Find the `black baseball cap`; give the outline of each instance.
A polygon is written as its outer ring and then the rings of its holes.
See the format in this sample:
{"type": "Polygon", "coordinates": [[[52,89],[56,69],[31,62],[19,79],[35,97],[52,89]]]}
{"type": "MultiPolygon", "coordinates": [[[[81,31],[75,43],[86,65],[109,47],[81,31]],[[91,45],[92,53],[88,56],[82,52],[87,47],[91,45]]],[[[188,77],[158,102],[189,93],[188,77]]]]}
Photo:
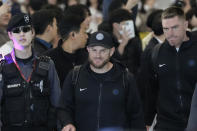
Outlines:
{"type": "Polygon", "coordinates": [[[30,16],[27,14],[23,13],[19,13],[13,16],[12,17],[9,22],[7,27],[7,31],[10,31],[14,28],[22,26],[32,25],[32,21],[30,16]]]}
{"type": "Polygon", "coordinates": [[[113,47],[114,47],[114,42],[113,44],[112,36],[108,33],[103,31],[100,31],[96,32],[92,34],[91,35],[88,43],[88,47],[97,46],[102,46],[109,49],[113,47]]]}

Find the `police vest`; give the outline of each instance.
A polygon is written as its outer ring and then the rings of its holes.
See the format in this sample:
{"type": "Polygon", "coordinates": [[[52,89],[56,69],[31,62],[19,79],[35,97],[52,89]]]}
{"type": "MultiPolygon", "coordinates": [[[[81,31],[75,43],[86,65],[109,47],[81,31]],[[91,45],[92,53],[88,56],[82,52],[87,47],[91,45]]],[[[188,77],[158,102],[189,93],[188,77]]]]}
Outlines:
{"type": "Polygon", "coordinates": [[[24,125],[31,126],[40,126],[45,125],[47,124],[48,114],[50,106],[50,90],[48,84],[48,74],[49,62],[50,58],[46,57],[35,58],[33,72],[32,72],[30,81],[28,82],[24,80],[16,66],[14,62],[8,63],[10,64],[4,64],[2,67],[2,72],[4,83],[3,91],[2,104],[2,121],[4,126],[26,126],[24,125]]]}

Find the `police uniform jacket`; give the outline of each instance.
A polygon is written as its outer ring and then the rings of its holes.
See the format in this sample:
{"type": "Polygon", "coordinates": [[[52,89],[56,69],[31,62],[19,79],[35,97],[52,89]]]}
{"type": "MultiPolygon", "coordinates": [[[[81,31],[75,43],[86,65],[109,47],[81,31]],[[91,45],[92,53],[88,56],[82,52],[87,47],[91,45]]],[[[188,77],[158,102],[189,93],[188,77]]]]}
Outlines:
{"type": "MultiPolygon", "coordinates": [[[[16,65],[10,54],[7,56],[5,56],[6,60],[1,66],[0,89],[0,96],[2,115],[1,119],[3,127],[12,126],[29,126],[27,127],[36,126],[46,126],[50,115],[50,111],[54,112],[54,110],[57,105],[60,94],[60,90],[59,81],[53,62],[49,58],[47,59],[43,58],[41,61],[41,58],[33,57],[27,60],[16,59],[16,65]]],[[[54,117],[54,122],[57,119],[54,117]]],[[[55,124],[56,126],[56,121],[55,124]]]]}

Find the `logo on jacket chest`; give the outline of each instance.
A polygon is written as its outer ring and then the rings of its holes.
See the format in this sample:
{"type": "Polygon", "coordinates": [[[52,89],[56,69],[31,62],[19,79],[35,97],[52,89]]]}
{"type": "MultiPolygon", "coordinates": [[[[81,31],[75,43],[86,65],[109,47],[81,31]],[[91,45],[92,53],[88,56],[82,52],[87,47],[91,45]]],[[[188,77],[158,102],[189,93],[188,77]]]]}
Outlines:
{"type": "Polygon", "coordinates": [[[8,87],[6,88],[13,88],[20,87],[22,85],[20,84],[11,84],[6,86],[8,87]]]}
{"type": "Polygon", "coordinates": [[[192,59],[188,60],[188,63],[187,63],[189,67],[197,66],[196,65],[196,61],[192,59]]]}
{"type": "Polygon", "coordinates": [[[87,90],[87,88],[80,88],[80,92],[87,90]]]}
{"type": "Polygon", "coordinates": [[[117,96],[119,94],[119,90],[117,89],[113,89],[112,92],[113,95],[117,96]]]}

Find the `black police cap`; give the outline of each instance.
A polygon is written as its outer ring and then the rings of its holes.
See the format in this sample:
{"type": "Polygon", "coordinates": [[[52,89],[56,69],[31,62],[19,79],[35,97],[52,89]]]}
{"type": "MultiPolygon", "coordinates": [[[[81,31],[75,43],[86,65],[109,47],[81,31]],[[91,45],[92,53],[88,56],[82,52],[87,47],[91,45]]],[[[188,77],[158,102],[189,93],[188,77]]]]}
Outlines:
{"type": "Polygon", "coordinates": [[[10,31],[14,28],[22,26],[31,25],[32,25],[32,21],[30,16],[28,14],[22,13],[18,13],[20,14],[17,14],[13,16],[12,17],[9,22],[7,27],[7,31],[10,31]]]}

